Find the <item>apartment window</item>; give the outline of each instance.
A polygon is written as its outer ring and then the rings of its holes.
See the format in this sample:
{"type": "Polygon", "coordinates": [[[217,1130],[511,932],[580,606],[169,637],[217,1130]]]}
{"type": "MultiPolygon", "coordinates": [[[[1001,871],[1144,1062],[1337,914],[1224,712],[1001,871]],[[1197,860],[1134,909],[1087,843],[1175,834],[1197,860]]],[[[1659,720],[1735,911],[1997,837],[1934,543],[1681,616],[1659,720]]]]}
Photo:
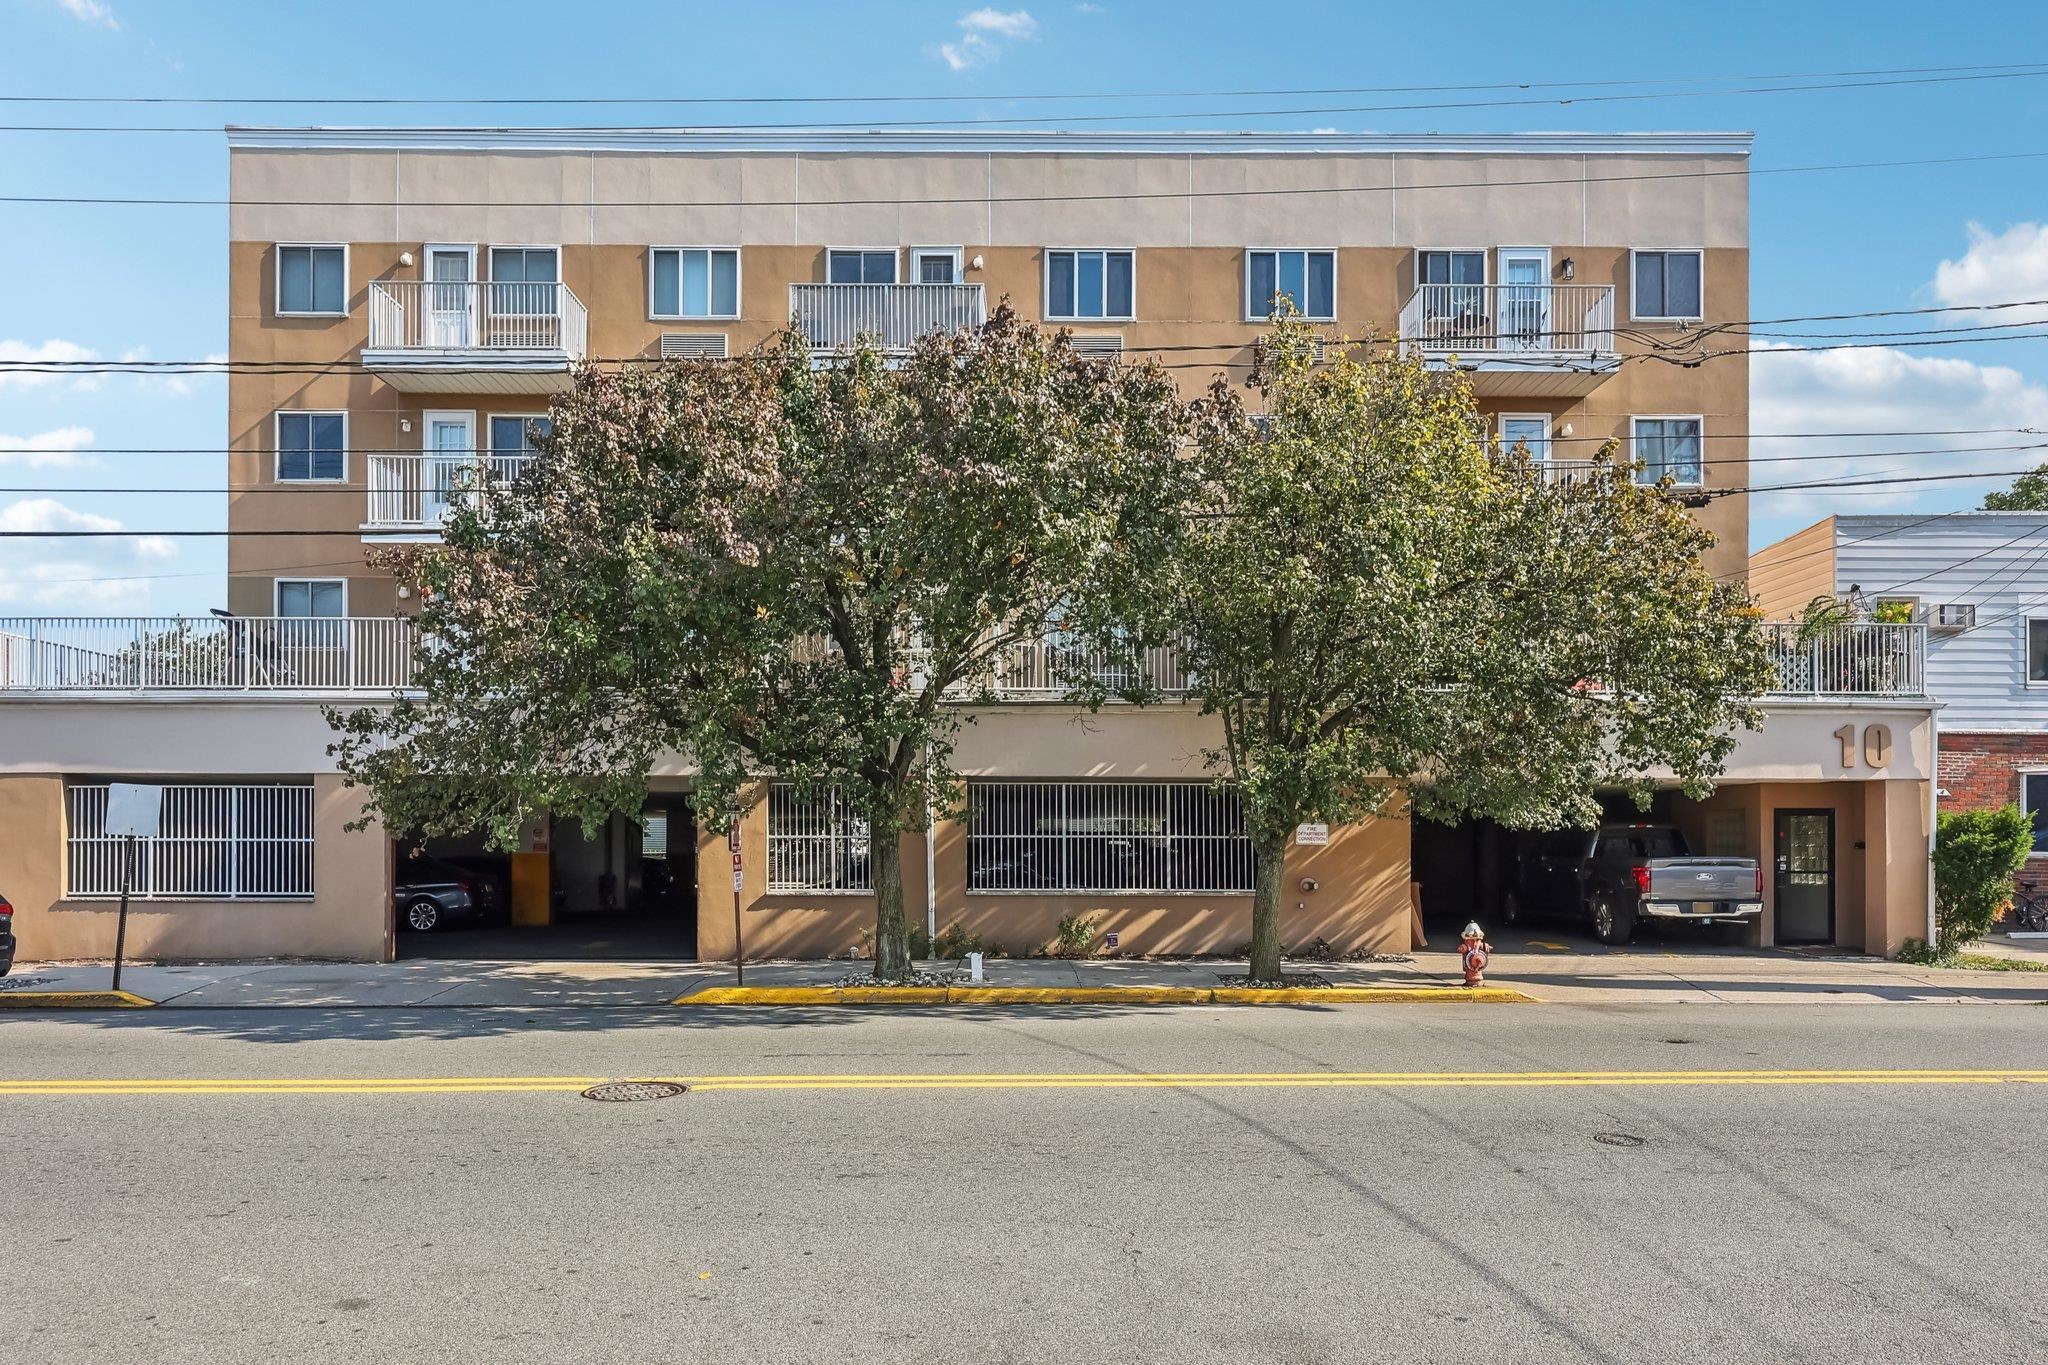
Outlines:
{"type": "Polygon", "coordinates": [[[1236,791],[1200,782],[1117,783],[973,782],[969,784],[968,843],[969,891],[986,892],[1087,893],[1246,892],[1253,886],[1253,854],[1236,791]]]}
{"type": "Polygon", "coordinates": [[[897,282],[897,252],[892,249],[832,249],[828,251],[827,272],[828,282],[836,284],[893,284],[897,282]]]}
{"type": "Polygon", "coordinates": [[[962,282],[962,251],[958,248],[926,248],[911,249],[911,276],[913,282],[923,284],[956,284],[962,282]]]}
{"type": "Polygon", "coordinates": [[[1702,251],[1638,251],[1633,253],[1633,278],[1632,305],[1635,318],[1650,320],[1694,320],[1702,318],[1702,251]]]}
{"type": "Polygon", "coordinates": [[[1432,251],[1417,252],[1417,285],[1484,285],[1486,253],[1480,251],[1432,251]]]}
{"type": "Polygon", "coordinates": [[[1633,429],[1633,452],[1638,465],[1636,481],[1645,484],[1655,483],[1668,476],[1677,484],[1696,486],[1703,482],[1701,419],[1697,417],[1634,418],[1633,429]]]}
{"type": "Polygon", "coordinates": [[[654,248],[651,253],[651,288],[650,315],[656,318],[737,318],[739,314],[739,250],[726,248],[654,248]]]}
{"type": "MultiPolygon", "coordinates": [[[[301,899],[313,896],[313,805],[311,784],[189,784],[164,787],[159,835],[135,840],[130,895],[143,899],[301,899]]],[[[78,783],[67,790],[68,896],[83,899],[113,898],[120,894],[126,837],[106,834],[108,785],[78,783]]]]}
{"type": "Polygon", "coordinates": [[[2022,774],[2022,802],[2033,826],[2032,852],[2037,855],[2048,855],[2048,773],[2031,772],[2022,774]]]}
{"type": "Polygon", "coordinates": [[[276,416],[276,478],[280,481],[340,481],[346,478],[346,414],[338,412],[279,412],[276,416]]]}
{"type": "Polygon", "coordinates": [[[544,416],[510,415],[494,415],[489,418],[489,454],[493,457],[525,457],[536,453],[535,442],[549,433],[551,429],[550,419],[544,416]]]}
{"type": "Polygon", "coordinates": [[[558,251],[552,247],[493,247],[490,256],[492,280],[498,283],[552,284],[558,282],[558,251]]]}
{"type": "Polygon", "coordinates": [[[768,803],[767,876],[769,892],[865,892],[872,889],[869,827],[841,793],[829,789],[805,795],[792,784],[778,783],[770,786],[768,803]]]}
{"type": "Polygon", "coordinates": [[[1550,420],[1545,414],[1503,414],[1500,420],[1500,440],[1503,451],[1512,452],[1519,446],[1526,448],[1529,460],[1534,463],[1541,463],[1550,459],[1550,420]]]}
{"type": "Polygon", "coordinates": [[[1060,319],[1128,319],[1134,317],[1134,257],[1131,251],[1077,250],[1054,250],[1046,252],[1046,317],[1060,319]]]}
{"type": "Polygon", "coordinates": [[[1334,319],[1335,256],[1333,251],[1253,250],[1246,254],[1247,292],[1246,318],[1259,321],[1270,316],[1284,296],[1303,317],[1318,320],[1334,319]]]}
{"type": "Polygon", "coordinates": [[[346,313],[346,248],[339,245],[281,245],[276,248],[277,267],[276,312],[281,315],[340,315],[346,313]]]}
{"type": "Polygon", "coordinates": [[[2031,684],[2048,684],[2048,618],[2035,618],[2026,620],[2026,651],[2027,681],[2031,684]]]}
{"type": "Polygon", "coordinates": [[[345,616],[346,582],[340,579],[277,579],[275,583],[277,613],[280,617],[314,619],[336,619],[345,616]]]}

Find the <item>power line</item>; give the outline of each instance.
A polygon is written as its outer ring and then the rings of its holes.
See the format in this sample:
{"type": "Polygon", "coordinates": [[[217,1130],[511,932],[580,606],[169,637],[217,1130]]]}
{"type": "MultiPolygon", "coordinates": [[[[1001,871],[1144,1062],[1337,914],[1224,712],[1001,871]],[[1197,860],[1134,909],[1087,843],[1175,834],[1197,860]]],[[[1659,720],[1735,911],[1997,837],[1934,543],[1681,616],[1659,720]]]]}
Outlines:
{"type": "MultiPolygon", "coordinates": [[[[895,130],[983,127],[1047,120],[1061,124],[1091,124],[1373,114],[1567,106],[1664,100],[1909,87],[2033,79],[2048,76],[2048,68],[1981,73],[1749,86],[1707,91],[1641,91],[1570,96],[1356,105],[1319,105],[1258,109],[1218,109],[1101,113],[1041,113],[919,119],[698,124],[676,131],[720,133],[895,130]]],[[[221,134],[222,128],[210,125],[116,125],[0,124],[0,133],[55,134],[221,134]]],[[[672,130],[645,125],[589,125],[570,128],[503,127],[452,131],[508,132],[640,133],[672,130]]]]}
{"type": "Polygon", "coordinates": [[[1303,96],[1462,92],[1619,87],[1696,82],[1763,81],[1849,77],[2011,71],[2035,68],[2038,63],[1968,65],[1560,81],[1264,89],[968,94],[793,95],[540,97],[412,97],[37,95],[0,95],[0,104],[158,105],[185,106],[632,106],[868,104],[1077,101],[1208,98],[1273,98],[1303,96]]]}
{"type": "Polygon", "coordinates": [[[1396,186],[1384,184],[1039,194],[1035,195],[929,196],[828,199],[656,200],[409,200],[356,197],[347,199],[241,199],[225,197],[0,195],[0,203],[95,206],[404,208],[575,208],[810,208],[1122,202],[1161,200],[1282,198],[1306,194],[1383,194],[1482,188],[1493,190],[1679,181],[1721,178],[2030,161],[2048,158],[2048,151],[2021,152],[1770,167],[1745,166],[1723,169],[1494,181],[1435,182],[1396,186]]]}

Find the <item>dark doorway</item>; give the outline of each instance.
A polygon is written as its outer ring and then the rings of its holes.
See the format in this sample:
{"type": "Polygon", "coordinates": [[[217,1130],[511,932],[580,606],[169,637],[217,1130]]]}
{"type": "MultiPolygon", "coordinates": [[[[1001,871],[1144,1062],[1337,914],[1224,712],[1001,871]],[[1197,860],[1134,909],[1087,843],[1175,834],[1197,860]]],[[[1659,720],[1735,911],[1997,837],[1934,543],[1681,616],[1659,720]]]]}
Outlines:
{"type": "Polygon", "coordinates": [[[1825,944],[1834,942],[1834,812],[1830,810],[1779,810],[1774,812],[1775,939],[1778,944],[1825,944]]]}

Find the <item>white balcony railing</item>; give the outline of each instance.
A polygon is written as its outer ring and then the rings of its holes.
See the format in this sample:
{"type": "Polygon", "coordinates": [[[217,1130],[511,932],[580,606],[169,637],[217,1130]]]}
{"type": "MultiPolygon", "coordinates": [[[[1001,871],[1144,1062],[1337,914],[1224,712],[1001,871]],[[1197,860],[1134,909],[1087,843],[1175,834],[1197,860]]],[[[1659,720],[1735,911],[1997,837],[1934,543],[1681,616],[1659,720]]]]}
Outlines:
{"type": "Polygon", "coordinates": [[[488,455],[464,453],[374,454],[367,457],[368,501],[364,529],[438,529],[452,510],[485,484],[515,481],[530,463],[531,455],[488,455]]]}
{"type": "Polygon", "coordinates": [[[1075,679],[1084,676],[1110,689],[1135,690],[1143,686],[1170,697],[1185,694],[1189,681],[1182,667],[1178,649],[1171,645],[1149,648],[1139,662],[1114,658],[1102,652],[1054,641],[1036,641],[1013,646],[999,663],[993,689],[998,696],[1025,699],[1054,699],[1067,695],[1075,679]]]}
{"type": "Polygon", "coordinates": [[[1795,622],[1762,625],[1777,674],[1773,695],[1916,697],[1925,695],[1926,626],[1916,623],[1856,622],[1810,629],[1795,622]]]}
{"type": "Polygon", "coordinates": [[[1614,291],[1611,286],[1530,284],[1498,285],[1422,284],[1400,314],[1401,342],[1427,355],[1456,353],[1469,356],[1584,357],[1608,355],[1614,352],[1614,291]]]}
{"type": "Polygon", "coordinates": [[[383,281],[371,283],[368,298],[368,351],[503,351],[557,355],[569,360],[582,360],[587,352],[588,321],[586,308],[564,284],[541,282],[481,282],[383,281]]]}
{"type": "Polygon", "coordinates": [[[141,691],[390,692],[412,686],[417,634],[414,622],[403,618],[160,617],[0,617],[0,693],[141,691]]]}
{"type": "Polygon", "coordinates": [[[981,284],[855,284],[799,283],[790,285],[790,314],[813,347],[820,350],[846,350],[861,336],[873,337],[879,349],[895,351],[907,350],[923,335],[982,326],[986,320],[985,289],[981,284]]]}

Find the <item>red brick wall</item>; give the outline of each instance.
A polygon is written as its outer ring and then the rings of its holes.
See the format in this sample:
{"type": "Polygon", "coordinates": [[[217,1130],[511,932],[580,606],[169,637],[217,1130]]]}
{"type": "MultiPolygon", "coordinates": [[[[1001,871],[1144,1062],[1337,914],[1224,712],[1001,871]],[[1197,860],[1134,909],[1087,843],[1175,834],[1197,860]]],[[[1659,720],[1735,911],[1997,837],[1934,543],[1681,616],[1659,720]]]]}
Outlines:
{"type": "Polygon", "coordinates": [[[2048,733],[1951,733],[1944,730],[1939,737],[1938,785],[1947,793],[1939,799],[1942,809],[1959,810],[1989,809],[2021,801],[2020,768],[2048,769],[2048,733]]]}

